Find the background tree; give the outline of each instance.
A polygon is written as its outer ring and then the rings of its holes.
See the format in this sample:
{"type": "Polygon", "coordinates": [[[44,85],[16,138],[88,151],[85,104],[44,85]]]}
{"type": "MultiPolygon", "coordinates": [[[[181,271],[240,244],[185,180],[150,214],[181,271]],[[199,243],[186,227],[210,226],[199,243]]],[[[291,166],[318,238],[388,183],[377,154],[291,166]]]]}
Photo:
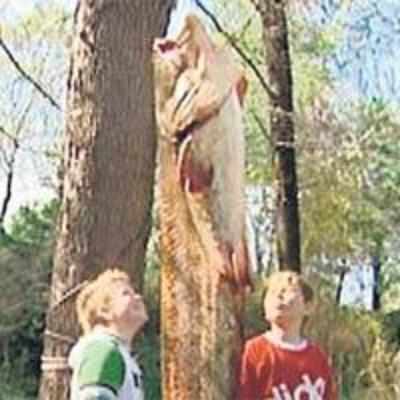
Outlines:
{"type": "Polygon", "coordinates": [[[64,64],[64,36],[69,27],[70,15],[64,6],[50,0],[40,6],[28,5],[18,19],[12,11],[13,3],[3,2],[1,7],[0,58],[1,79],[0,84],[0,191],[2,218],[2,234],[0,240],[0,269],[1,279],[0,290],[4,293],[0,318],[0,385],[4,390],[4,396],[8,398],[37,398],[44,317],[49,291],[49,280],[54,239],[54,224],[58,208],[56,197],[54,188],[57,181],[55,165],[60,158],[54,144],[61,129],[62,112],[54,104],[62,103],[63,84],[66,68],[64,64]],[[40,197],[40,207],[32,201],[40,197]]]}
{"type": "MultiPolygon", "coordinates": [[[[7,13],[2,14],[6,17],[2,22],[0,36],[0,62],[3,79],[0,83],[0,95],[1,99],[0,116],[0,173],[1,221],[3,232],[6,232],[6,221],[21,202],[19,193],[23,184],[25,190],[37,189],[38,182],[42,187],[54,171],[47,159],[47,153],[60,130],[57,127],[62,117],[58,104],[63,88],[58,79],[66,68],[59,64],[63,54],[62,42],[64,30],[67,25],[68,15],[64,7],[48,4],[46,24],[40,24],[42,17],[40,10],[34,9],[19,19],[6,18],[7,13]],[[30,173],[29,184],[23,177],[24,173],[30,173]],[[58,56],[54,57],[52,51],[59,48],[58,56]],[[39,108],[43,118],[37,117],[39,108]]],[[[43,192],[51,193],[51,189],[47,187],[43,192]]]]}
{"type": "Polygon", "coordinates": [[[58,201],[53,201],[43,207],[31,208],[25,207],[20,209],[15,215],[5,235],[0,242],[0,273],[2,278],[0,285],[0,290],[3,294],[1,299],[0,326],[0,383],[7,398],[14,398],[19,392],[22,398],[35,398],[37,394],[37,386],[40,370],[40,355],[42,348],[42,334],[44,322],[44,314],[47,303],[49,285],[52,262],[52,257],[56,216],[58,209],[58,201]]]}
{"type": "Polygon", "coordinates": [[[70,346],[77,336],[77,325],[74,313],[74,295],[83,281],[111,265],[121,265],[131,276],[135,285],[140,289],[142,285],[145,250],[151,224],[150,216],[155,156],[155,129],[151,55],[153,38],[162,34],[166,29],[169,12],[175,2],[169,1],[140,3],[121,1],[94,2],[90,0],[78,2],[76,13],[72,58],[67,86],[66,135],[64,158],[64,183],[49,307],[47,315],[43,361],[43,371],[39,396],[43,400],[68,399],[69,376],[66,366],[66,357],[70,346]]]}
{"type": "Polygon", "coordinates": [[[297,271],[301,271],[300,238],[300,221],[298,205],[298,196],[296,162],[294,117],[292,67],[289,46],[289,37],[286,12],[286,1],[261,1],[254,4],[260,15],[263,26],[263,37],[265,49],[266,71],[267,81],[271,89],[269,96],[269,130],[272,137],[274,148],[274,167],[276,176],[277,198],[277,239],[279,268],[297,271]]]}

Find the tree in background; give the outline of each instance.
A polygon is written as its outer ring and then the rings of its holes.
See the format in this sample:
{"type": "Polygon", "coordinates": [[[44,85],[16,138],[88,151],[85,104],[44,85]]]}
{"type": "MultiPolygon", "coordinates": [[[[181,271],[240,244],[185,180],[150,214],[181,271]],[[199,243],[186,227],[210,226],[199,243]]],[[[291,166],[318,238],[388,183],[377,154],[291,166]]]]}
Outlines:
{"type": "Polygon", "coordinates": [[[247,82],[241,70],[237,68],[229,49],[215,45],[196,16],[188,16],[176,40],[169,39],[157,41],[155,48],[155,64],[157,91],[157,112],[160,129],[159,173],[157,186],[160,226],[160,243],[162,259],[161,290],[163,397],[167,399],[233,399],[235,392],[235,374],[241,346],[241,324],[244,295],[249,284],[249,263],[245,227],[244,187],[245,163],[241,105],[244,98],[247,82]]]}
{"type": "Polygon", "coordinates": [[[286,1],[271,1],[267,0],[255,3],[255,7],[259,11],[263,26],[263,37],[264,43],[267,81],[270,88],[268,114],[269,129],[273,142],[275,156],[273,161],[276,177],[277,215],[276,224],[279,269],[287,269],[300,272],[301,268],[300,224],[297,181],[293,94],[292,69],[289,46],[289,38],[286,11],[286,1]]]}
{"type": "MultiPolygon", "coordinates": [[[[21,202],[21,186],[28,190],[34,187],[38,193],[44,193],[36,186],[46,187],[46,192],[50,194],[53,190],[46,186],[53,176],[54,170],[48,161],[48,152],[60,131],[59,127],[62,115],[58,104],[62,91],[62,80],[65,70],[62,64],[64,49],[63,43],[64,33],[68,25],[69,15],[63,7],[49,4],[46,15],[46,24],[42,24],[43,16],[40,10],[33,9],[20,18],[3,18],[0,33],[0,62],[2,78],[0,86],[0,223],[3,234],[7,231],[6,222],[21,202]],[[30,175],[28,180],[24,174],[30,175]]],[[[3,16],[7,14],[4,9],[3,16]]]]}
{"type": "Polygon", "coordinates": [[[21,208],[15,215],[8,229],[7,235],[0,240],[0,273],[2,277],[0,284],[1,297],[0,328],[0,384],[7,397],[9,386],[19,384],[21,392],[25,395],[34,396],[37,391],[37,382],[40,370],[40,355],[42,347],[42,335],[45,309],[47,304],[49,281],[51,270],[51,259],[53,247],[56,215],[58,210],[57,201],[53,201],[40,208],[21,208]]]}
{"type": "Polygon", "coordinates": [[[118,265],[127,270],[137,288],[141,289],[143,276],[145,250],[151,224],[150,216],[156,144],[151,55],[153,38],[160,35],[165,31],[173,1],[142,2],[111,1],[95,2],[91,0],[79,1],[75,15],[71,65],[67,85],[66,134],[64,149],[64,180],[49,307],[47,313],[41,383],[39,397],[43,400],[64,400],[68,398],[69,377],[66,359],[70,346],[78,334],[74,306],[74,297],[81,283],[110,265],[118,265]]]}

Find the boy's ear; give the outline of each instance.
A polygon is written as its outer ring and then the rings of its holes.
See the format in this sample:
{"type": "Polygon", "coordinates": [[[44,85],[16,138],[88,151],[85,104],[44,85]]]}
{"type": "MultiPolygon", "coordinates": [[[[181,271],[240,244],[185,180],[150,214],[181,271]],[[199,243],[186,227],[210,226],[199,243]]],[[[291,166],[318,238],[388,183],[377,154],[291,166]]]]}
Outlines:
{"type": "Polygon", "coordinates": [[[104,307],[100,307],[97,312],[98,319],[105,321],[110,321],[112,318],[112,314],[110,310],[106,307],[102,306],[104,307]]]}

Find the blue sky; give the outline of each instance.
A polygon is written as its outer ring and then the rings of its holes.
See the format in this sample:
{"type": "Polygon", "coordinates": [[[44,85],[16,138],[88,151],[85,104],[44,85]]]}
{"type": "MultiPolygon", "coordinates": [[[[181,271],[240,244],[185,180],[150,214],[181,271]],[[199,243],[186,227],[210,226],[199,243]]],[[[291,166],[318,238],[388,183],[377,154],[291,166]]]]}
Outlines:
{"type": "Polygon", "coordinates": [[[336,78],[338,78],[337,85],[347,88],[349,92],[358,93],[369,98],[379,98],[399,104],[400,100],[400,71],[399,67],[400,51],[400,0],[356,0],[352,1],[334,0],[322,0],[322,5],[313,16],[313,20],[321,26],[325,26],[332,21],[340,19],[344,26],[344,30],[341,42],[334,54],[328,61],[331,70],[336,78]],[[347,7],[342,5],[347,3],[347,7]]]}
{"type": "MultiPolygon", "coordinates": [[[[46,2],[43,0],[0,0],[0,11],[2,15],[2,18],[9,19],[13,19],[17,17],[20,17],[30,12],[37,5],[46,2]]],[[[70,3],[69,1],[63,0],[62,2],[65,4],[70,3]]]]}

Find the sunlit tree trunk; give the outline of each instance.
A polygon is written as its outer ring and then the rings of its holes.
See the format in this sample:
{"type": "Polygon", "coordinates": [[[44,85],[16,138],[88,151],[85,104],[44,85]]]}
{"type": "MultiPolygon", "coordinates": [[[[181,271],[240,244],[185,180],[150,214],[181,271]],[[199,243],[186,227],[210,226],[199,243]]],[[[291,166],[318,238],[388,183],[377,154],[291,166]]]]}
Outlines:
{"type": "Polygon", "coordinates": [[[248,255],[245,230],[244,186],[245,167],[242,104],[246,82],[234,59],[225,47],[216,47],[198,17],[188,16],[176,41],[159,41],[155,49],[155,61],[158,119],[160,123],[159,171],[157,187],[160,225],[161,273],[161,313],[162,387],[164,400],[231,400],[235,398],[236,371],[241,353],[242,337],[241,321],[246,287],[250,284],[248,255]]]}
{"type": "Polygon", "coordinates": [[[47,318],[42,366],[43,370],[39,396],[41,400],[64,400],[68,398],[70,374],[65,362],[72,343],[77,336],[78,330],[74,308],[74,301],[81,282],[109,266],[119,266],[129,273],[135,285],[140,289],[143,277],[145,250],[151,223],[152,190],[156,145],[151,55],[153,37],[162,35],[167,25],[169,13],[174,2],[170,0],[145,1],[107,0],[81,0],[75,15],[75,28],[66,107],[66,131],[64,161],[64,179],[61,212],[58,227],[58,238],[55,253],[50,300],[47,318]]]}
{"type": "Polygon", "coordinates": [[[301,271],[300,236],[300,220],[298,206],[298,196],[296,166],[295,133],[293,118],[293,89],[291,65],[288,38],[288,30],[285,6],[287,2],[283,0],[261,0],[255,4],[262,18],[265,51],[267,80],[273,93],[270,97],[268,113],[270,130],[275,144],[275,155],[274,166],[277,182],[277,238],[279,269],[287,269],[297,271],[301,271]]]}

